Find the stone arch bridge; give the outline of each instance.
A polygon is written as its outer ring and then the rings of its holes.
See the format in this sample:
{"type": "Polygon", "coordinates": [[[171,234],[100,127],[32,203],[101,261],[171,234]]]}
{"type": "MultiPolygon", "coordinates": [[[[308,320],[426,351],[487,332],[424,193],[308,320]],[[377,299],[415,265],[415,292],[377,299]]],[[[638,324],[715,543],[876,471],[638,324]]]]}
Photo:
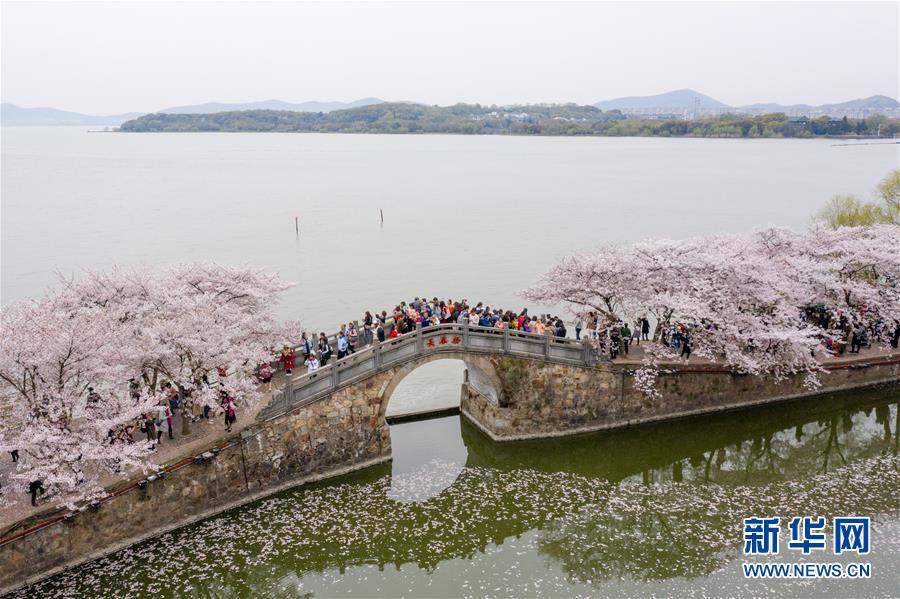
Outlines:
{"type": "Polygon", "coordinates": [[[380,410],[378,416],[383,417],[393,391],[408,374],[424,364],[440,359],[459,359],[467,366],[466,382],[497,406],[507,406],[512,400],[510,386],[501,374],[508,365],[501,362],[501,358],[522,358],[541,362],[583,367],[590,367],[597,363],[597,352],[589,343],[560,337],[462,324],[442,324],[425,327],[418,325],[414,332],[380,343],[376,338],[373,344],[311,373],[295,374],[287,378],[284,388],[275,392],[272,402],[258,413],[258,420],[267,420],[303,406],[325,400],[339,390],[365,393],[370,400],[378,398],[380,410]],[[366,389],[375,390],[378,394],[373,397],[366,389]]]}

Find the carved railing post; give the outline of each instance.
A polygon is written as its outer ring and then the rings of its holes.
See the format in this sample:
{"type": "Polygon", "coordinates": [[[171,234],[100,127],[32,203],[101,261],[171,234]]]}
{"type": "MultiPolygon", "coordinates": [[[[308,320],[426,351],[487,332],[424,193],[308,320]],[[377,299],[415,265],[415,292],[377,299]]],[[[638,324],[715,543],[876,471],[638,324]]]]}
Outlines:
{"type": "Polygon", "coordinates": [[[582,348],[583,360],[586,366],[593,366],[593,361],[592,357],[593,349],[589,339],[586,337],[582,339],[582,348]]]}
{"type": "Polygon", "coordinates": [[[374,365],[376,370],[382,367],[381,342],[376,335],[373,340],[374,365]]]}
{"type": "Polygon", "coordinates": [[[550,330],[545,330],[544,351],[544,355],[545,359],[550,359],[550,352],[551,334],[550,330]]]}
{"type": "Polygon", "coordinates": [[[504,353],[509,353],[510,349],[510,332],[508,326],[503,329],[503,346],[502,346],[504,353]]]}
{"type": "Polygon", "coordinates": [[[463,347],[468,349],[469,345],[469,323],[467,317],[463,322],[463,347]]]}
{"type": "Polygon", "coordinates": [[[331,391],[335,390],[338,386],[339,381],[338,378],[338,362],[336,361],[332,364],[331,376],[331,391]]]}
{"type": "Polygon", "coordinates": [[[420,353],[424,352],[424,340],[422,327],[421,322],[417,322],[415,331],[416,341],[416,352],[420,353]]]}
{"type": "Polygon", "coordinates": [[[286,375],[286,381],[284,389],[284,398],[283,398],[286,408],[291,406],[293,403],[293,374],[289,375],[286,375]]]}

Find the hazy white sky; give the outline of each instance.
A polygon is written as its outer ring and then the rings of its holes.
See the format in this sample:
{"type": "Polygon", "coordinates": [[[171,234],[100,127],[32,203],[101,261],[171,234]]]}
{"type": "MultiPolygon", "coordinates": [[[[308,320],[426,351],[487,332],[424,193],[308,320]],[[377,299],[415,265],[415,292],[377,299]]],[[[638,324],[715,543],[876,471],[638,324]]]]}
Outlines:
{"type": "Polygon", "coordinates": [[[543,3],[521,2],[481,3],[299,3],[277,2],[216,3],[210,2],[24,3],[2,2],[2,100],[26,106],[48,106],[95,114],[157,110],[168,106],[213,101],[288,100],[351,100],[367,96],[432,103],[592,102],[624,95],[643,95],[689,87],[732,105],[766,101],[819,104],[878,94],[897,97],[900,84],[900,2],[846,3],[543,3]]]}

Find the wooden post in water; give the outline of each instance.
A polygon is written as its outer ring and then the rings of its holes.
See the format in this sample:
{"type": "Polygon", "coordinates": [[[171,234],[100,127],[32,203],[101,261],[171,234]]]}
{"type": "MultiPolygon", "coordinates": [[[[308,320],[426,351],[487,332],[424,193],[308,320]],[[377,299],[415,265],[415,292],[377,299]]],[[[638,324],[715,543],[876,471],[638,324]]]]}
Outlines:
{"type": "Polygon", "coordinates": [[[295,216],[295,229],[296,235],[300,236],[299,235],[299,217],[295,216]]]}
{"type": "Polygon", "coordinates": [[[383,209],[380,209],[380,214],[381,222],[382,226],[384,222],[383,209]]]}

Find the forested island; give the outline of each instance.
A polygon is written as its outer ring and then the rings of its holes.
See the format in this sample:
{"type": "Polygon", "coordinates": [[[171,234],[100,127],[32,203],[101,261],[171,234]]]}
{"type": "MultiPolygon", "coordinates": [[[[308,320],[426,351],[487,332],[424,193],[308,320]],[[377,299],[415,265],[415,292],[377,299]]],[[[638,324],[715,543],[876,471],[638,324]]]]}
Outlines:
{"type": "Polygon", "coordinates": [[[678,117],[631,118],[617,110],[603,111],[596,107],[571,104],[499,106],[461,104],[445,107],[406,103],[381,103],[325,113],[270,110],[251,110],[202,114],[181,114],[157,113],[145,115],[122,124],[118,131],[129,132],[316,132],[404,134],[422,133],[569,136],[630,136],[752,138],[805,138],[821,136],[871,136],[892,137],[900,133],[900,120],[877,115],[865,119],[818,117],[791,118],[782,113],[758,115],[730,114],[688,120],[678,117]]]}

